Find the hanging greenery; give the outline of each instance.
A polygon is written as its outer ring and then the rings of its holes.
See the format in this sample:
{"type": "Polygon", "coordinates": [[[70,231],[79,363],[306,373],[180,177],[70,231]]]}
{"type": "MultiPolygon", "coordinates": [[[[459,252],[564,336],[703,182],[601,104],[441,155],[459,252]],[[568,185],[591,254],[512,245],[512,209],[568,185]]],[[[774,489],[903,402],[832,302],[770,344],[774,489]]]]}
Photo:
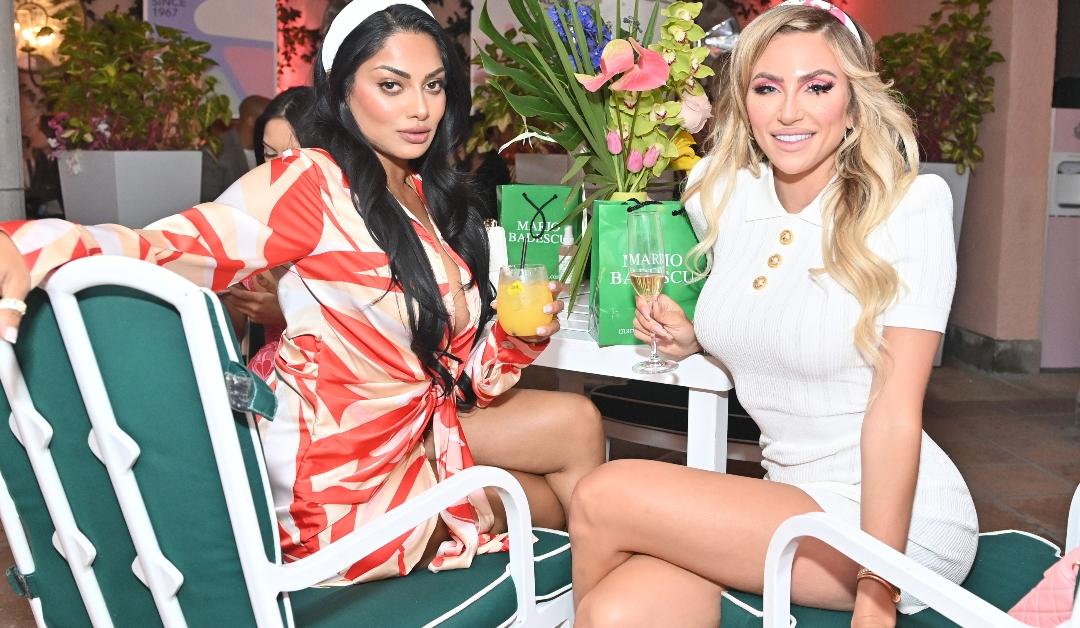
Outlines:
{"type": "Polygon", "coordinates": [[[307,27],[304,22],[302,11],[290,6],[288,0],[277,0],[277,16],[279,39],[278,61],[277,74],[279,78],[283,75],[285,71],[293,67],[294,59],[298,59],[304,63],[313,63],[320,38],[320,29],[307,27]]]}

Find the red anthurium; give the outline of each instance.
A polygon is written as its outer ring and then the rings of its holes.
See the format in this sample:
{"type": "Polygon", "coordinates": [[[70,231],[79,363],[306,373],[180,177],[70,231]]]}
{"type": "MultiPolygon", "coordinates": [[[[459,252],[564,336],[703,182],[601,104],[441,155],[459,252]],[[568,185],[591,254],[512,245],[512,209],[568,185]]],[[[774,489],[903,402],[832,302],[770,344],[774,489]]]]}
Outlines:
{"type": "Polygon", "coordinates": [[[634,39],[617,39],[607,43],[601,58],[601,73],[595,76],[576,74],[577,79],[589,92],[595,92],[618,74],[623,75],[610,86],[613,91],[648,91],[664,85],[669,77],[670,68],[660,53],[643,47],[634,39]],[[633,61],[635,50],[637,54],[637,62],[633,61]]]}
{"type": "Polygon", "coordinates": [[[595,92],[617,75],[634,67],[634,49],[626,39],[613,39],[605,47],[601,57],[600,67],[600,74],[594,76],[583,74],[574,74],[578,81],[590,92],[595,92]]]}
{"type": "Polygon", "coordinates": [[[630,43],[639,55],[636,65],[630,69],[617,81],[610,86],[613,91],[648,91],[662,86],[667,82],[671,69],[664,59],[661,53],[643,47],[636,41],[631,38],[630,43]]]}

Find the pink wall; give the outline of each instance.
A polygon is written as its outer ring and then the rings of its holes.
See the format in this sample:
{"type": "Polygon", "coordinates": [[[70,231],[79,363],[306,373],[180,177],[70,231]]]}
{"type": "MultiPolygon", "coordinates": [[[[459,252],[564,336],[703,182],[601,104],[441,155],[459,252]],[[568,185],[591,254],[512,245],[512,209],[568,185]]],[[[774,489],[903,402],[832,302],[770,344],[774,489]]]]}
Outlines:
{"type": "Polygon", "coordinates": [[[998,0],[993,3],[991,20],[995,45],[1007,61],[994,67],[996,111],[987,116],[980,129],[980,142],[987,157],[972,175],[958,255],[959,275],[951,322],[968,329],[999,340],[1034,340],[1040,338],[1040,312],[1050,144],[1050,102],[1053,74],[1057,3],[1053,0],[998,0]]]}

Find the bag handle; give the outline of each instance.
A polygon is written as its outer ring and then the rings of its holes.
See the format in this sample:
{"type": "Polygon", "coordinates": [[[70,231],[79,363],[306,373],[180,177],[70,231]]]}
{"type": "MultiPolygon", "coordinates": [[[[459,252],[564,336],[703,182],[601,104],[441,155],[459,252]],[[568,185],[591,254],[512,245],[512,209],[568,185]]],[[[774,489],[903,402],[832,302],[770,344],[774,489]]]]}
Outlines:
{"type": "MultiPolygon", "coordinates": [[[[627,212],[630,213],[651,205],[662,205],[661,201],[654,200],[636,201],[627,200],[626,203],[635,203],[627,208],[627,212]]],[[[687,213],[684,207],[680,206],[679,208],[672,210],[671,215],[676,216],[687,213]]]]}
{"type": "Polygon", "coordinates": [[[550,198],[539,205],[529,197],[527,192],[522,192],[522,197],[535,211],[534,215],[529,222],[529,238],[534,239],[538,239],[547,228],[548,222],[543,210],[554,201],[558,199],[558,194],[553,194],[550,198]],[[533,233],[536,226],[536,217],[541,218],[541,225],[538,233],[533,233]]]}

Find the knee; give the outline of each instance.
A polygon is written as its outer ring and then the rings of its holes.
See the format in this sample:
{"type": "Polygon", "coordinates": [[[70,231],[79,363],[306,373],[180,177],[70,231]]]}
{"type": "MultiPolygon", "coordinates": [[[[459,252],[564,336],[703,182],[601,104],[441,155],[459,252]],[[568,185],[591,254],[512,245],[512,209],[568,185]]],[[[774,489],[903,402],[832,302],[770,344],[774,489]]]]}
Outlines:
{"type": "Polygon", "coordinates": [[[575,611],[574,624],[575,628],[618,628],[640,624],[640,618],[635,619],[629,607],[618,599],[610,596],[601,596],[595,592],[584,597],[575,611]]]}
{"type": "Polygon", "coordinates": [[[584,541],[598,532],[603,535],[602,531],[606,526],[604,517],[617,514],[610,504],[620,502],[619,491],[625,491],[632,478],[627,474],[633,473],[634,460],[620,460],[605,463],[587,475],[577,483],[572,496],[569,515],[568,527],[572,541],[584,541]]]}
{"type": "Polygon", "coordinates": [[[583,395],[574,395],[569,403],[567,415],[571,423],[569,436],[573,435],[573,441],[579,444],[593,457],[598,456],[602,462],[604,443],[604,435],[601,415],[599,411],[589,398],[583,395]]]}

